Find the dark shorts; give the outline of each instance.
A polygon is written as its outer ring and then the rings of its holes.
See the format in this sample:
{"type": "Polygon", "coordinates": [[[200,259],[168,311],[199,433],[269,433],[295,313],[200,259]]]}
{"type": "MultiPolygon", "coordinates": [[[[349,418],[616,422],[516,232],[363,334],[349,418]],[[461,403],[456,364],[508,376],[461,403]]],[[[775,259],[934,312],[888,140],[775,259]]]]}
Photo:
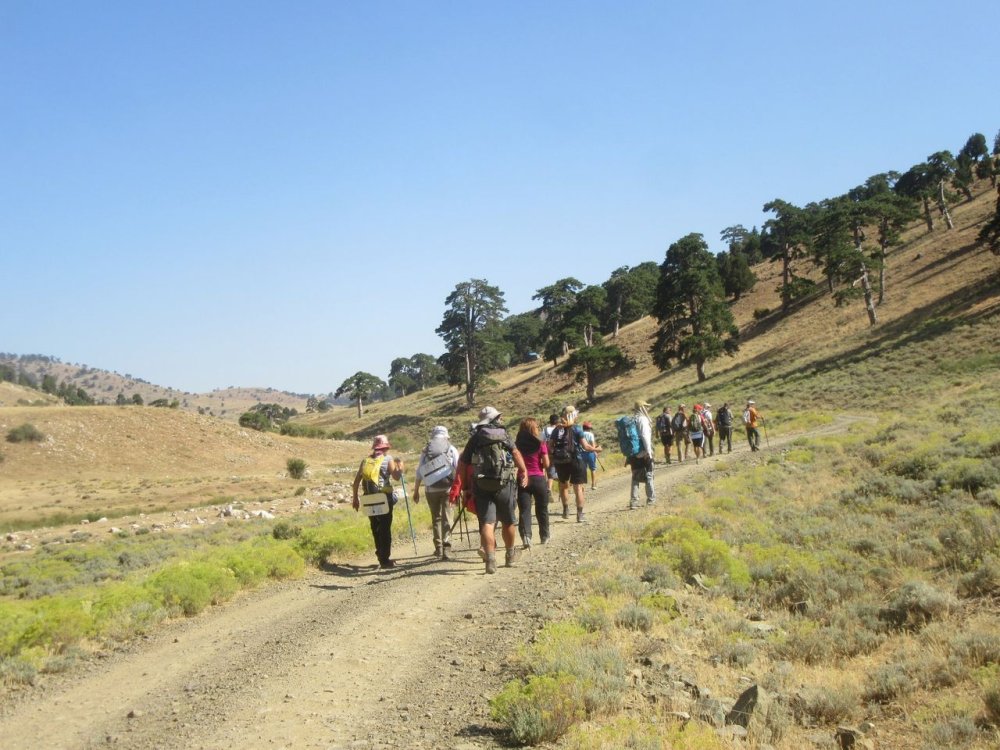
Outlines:
{"type": "Polygon", "coordinates": [[[493,524],[498,520],[505,525],[512,525],[516,523],[516,487],[515,483],[509,483],[495,493],[491,493],[476,489],[475,496],[476,514],[481,526],[493,524]]]}
{"type": "Polygon", "coordinates": [[[668,446],[673,444],[673,437],[672,433],[660,433],[660,439],[663,444],[668,446]]]}
{"type": "Polygon", "coordinates": [[[691,444],[695,447],[702,447],[704,439],[704,435],[703,433],[697,436],[691,435],[690,440],[691,444]]]}
{"type": "Polygon", "coordinates": [[[567,483],[575,485],[583,485],[587,483],[587,465],[581,456],[576,459],[572,463],[556,464],[557,477],[560,483],[567,483]]]}

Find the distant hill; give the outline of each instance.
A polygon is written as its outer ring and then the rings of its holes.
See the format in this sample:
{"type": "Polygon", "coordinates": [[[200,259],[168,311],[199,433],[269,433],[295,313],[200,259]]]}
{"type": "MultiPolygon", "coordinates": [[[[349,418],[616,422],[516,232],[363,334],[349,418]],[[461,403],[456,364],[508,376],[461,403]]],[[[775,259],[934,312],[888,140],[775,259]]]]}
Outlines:
{"type": "MultiPolygon", "coordinates": [[[[240,415],[257,403],[275,403],[304,413],[308,394],[296,394],[265,387],[230,387],[206,393],[193,393],[151,383],[141,378],[80,364],[63,362],[57,357],[42,355],[23,355],[0,353],[0,365],[7,365],[28,376],[35,383],[40,385],[46,376],[51,376],[58,382],[84,389],[98,403],[114,404],[120,394],[130,401],[137,394],[146,405],[161,399],[178,403],[179,409],[237,421],[240,415]]],[[[0,390],[0,405],[58,403],[58,400],[40,391],[4,383],[12,388],[0,390]]]]}

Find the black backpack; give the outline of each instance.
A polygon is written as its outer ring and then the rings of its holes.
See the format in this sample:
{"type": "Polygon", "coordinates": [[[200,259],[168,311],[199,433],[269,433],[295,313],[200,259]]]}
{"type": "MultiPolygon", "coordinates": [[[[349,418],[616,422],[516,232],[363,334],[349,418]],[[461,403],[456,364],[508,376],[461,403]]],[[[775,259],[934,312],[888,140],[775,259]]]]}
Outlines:
{"type": "Polygon", "coordinates": [[[488,426],[480,428],[475,437],[476,443],[472,456],[473,474],[476,489],[486,492],[497,492],[504,486],[513,482],[516,476],[516,468],[512,455],[507,446],[507,431],[500,427],[488,426]]]}
{"type": "Polygon", "coordinates": [[[575,433],[572,427],[558,426],[550,439],[550,450],[553,462],[557,464],[566,464],[571,463],[576,459],[577,453],[577,443],[575,433]]]}
{"type": "Polygon", "coordinates": [[[685,427],[686,418],[683,413],[678,411],[674,416],[672,420],[672,424],[673,430],[678,432],[682,431],[685,427]]]}

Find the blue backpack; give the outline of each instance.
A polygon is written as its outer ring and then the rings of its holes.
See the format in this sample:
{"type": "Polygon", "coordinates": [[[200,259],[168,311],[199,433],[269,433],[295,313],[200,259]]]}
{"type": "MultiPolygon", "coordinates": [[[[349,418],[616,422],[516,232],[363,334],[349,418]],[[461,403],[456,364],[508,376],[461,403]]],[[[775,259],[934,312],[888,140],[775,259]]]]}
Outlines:
{"type": "Polygon", "coordinates": [[[618,418],[615,422],[621,452],[627,458],[633,457],[639,454],[642,449],[642,445],[637,422],[635,416],[631,415],[626,415],[618,418]]]}

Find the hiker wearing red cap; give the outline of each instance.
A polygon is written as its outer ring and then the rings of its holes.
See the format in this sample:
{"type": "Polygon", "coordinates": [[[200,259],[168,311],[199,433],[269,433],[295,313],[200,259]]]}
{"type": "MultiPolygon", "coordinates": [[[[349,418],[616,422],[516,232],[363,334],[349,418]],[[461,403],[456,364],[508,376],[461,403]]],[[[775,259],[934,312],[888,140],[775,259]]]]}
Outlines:
{"type": "Polygon", "coordinates": [[[393,507],[397,501],[391,480],[401,481],[403,470],[403,462],[399,459],[394,459],[388,452],[391,447],[388,437],[384,435],[377,435],[373,441],[370,455],[362,460],[354,480],[352,490],[353,496],[352,507],[358,512],[364,499],[365,511],[368,516],[380,569],[390,569],[396,566],[391,557],[391,552],[393,507]],[[359,489],[364,489],[364,498],[359,497],[359,489]]]}

